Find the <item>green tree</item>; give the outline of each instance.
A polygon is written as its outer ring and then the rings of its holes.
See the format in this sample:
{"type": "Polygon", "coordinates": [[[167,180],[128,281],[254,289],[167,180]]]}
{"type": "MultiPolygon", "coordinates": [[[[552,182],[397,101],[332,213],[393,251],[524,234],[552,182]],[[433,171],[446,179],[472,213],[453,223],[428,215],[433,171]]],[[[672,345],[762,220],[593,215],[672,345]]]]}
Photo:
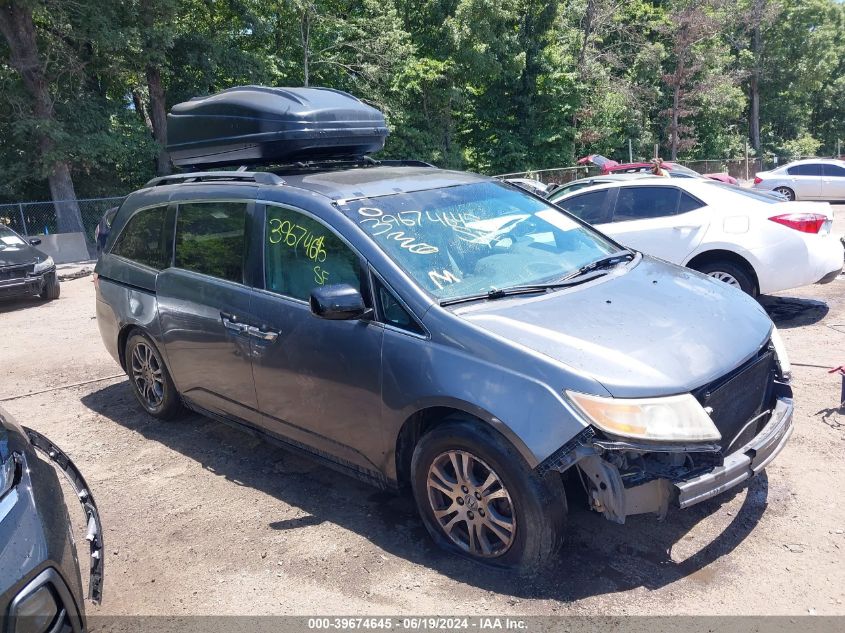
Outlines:
{"type": "MultiPolygon", "coordinates": [[[[42,51],[45,47],[45,36],[53,36],[45,48],[63,51],[61,40],[61,21],[54,12],[59,10],[58,6],[46,7],[24,0],[8,0],[0,6],[0,30],[8,46],[9,65],[17,74],[23,89],[13,89],[19,107],[15,131],[33,139],[37,150],[35,165],[39,173],[46,177],[53,200],[58,201],[56,206],[60,230],[72,232],[84,230],[68,160],[61,150],[61,141],[65,131],[57,118],[54,105],[56,73],[47,63],[42,51]]],[[[68,64],[68,56],[63,60],[68,64]]]]}

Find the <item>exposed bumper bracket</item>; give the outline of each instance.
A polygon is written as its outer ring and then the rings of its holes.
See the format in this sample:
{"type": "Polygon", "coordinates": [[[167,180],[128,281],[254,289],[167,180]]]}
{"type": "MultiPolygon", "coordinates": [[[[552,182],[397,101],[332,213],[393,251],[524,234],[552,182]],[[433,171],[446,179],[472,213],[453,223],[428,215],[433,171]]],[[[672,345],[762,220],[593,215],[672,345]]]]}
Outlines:
{"type": "Polygon", "coordinates": [[[759,434],[743,447],[726,457],[723,465],[715,468],[712,471],[689,480],[675,484],[678,494],[678,504],[680,508],[685,508],[710,498],[745,481],[761,471],[781,452],[793,431],[793,418],[794,406],[792,398],[779,398],[769,421],[759,434]]]}
{"type": "Polygon", "coordinates": [[[86,538],[89,542],[90,550],[90,573],[88,597],[93,602],[98,604],[102,601],[103,581],[104,555],[103,533],[98,511],[94,499],[82,474],[65,453],[43,435],[27,427],[23,428],[31,444],[58,466],[70,482],[75,491],[87,518],[87,529],[86,538]]]}

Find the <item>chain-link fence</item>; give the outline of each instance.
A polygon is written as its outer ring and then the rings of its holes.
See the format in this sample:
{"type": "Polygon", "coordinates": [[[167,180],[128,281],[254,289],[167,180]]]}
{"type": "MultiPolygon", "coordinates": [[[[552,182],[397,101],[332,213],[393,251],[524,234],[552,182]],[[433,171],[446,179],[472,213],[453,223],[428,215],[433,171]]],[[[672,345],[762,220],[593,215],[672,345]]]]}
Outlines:
{"type": "MultiPolygon", "coordinates": [[[[769,156],[765,158],[747,158],[687,160],[671,161],[689,168],[702,174],[719,173],[727,173],[731,176],[741,181],[752,180],[756,173],[773,169],[799,159],[792,157],[775,157],[769,156]]],[[[601,170],[592,164],[583,166],[567,167],[519,172],[498,175],[497,178],[527,178],[539,181],[545,184],[563,184],[579,178],[600,174],[601,170]]],[[[801,157],[805,158],[820,158],[818,157],[801,157]]],[[[633,162],[641,162],[637,158],[633,162]]]]}
{"type": "MultiPolygon", "coordinates": [[[[0,222],[5,223],[20,234],[25,236],[61,233],[56,206],[57,202],[27,202],[4,204],[0,204],[0,222]]],[[[75,201],[78,205],[86,238],[89,243],[93,243],[94,230],[104,213],[109,209],[122,203],[125,197],[115,197],[111,198],[83,199],[75,201]]]]}
{"type": "Polygon", "coordinates": [[[545,184],[564,184],[588,175],[589,169],[584,166],[577,166],[573,167],[567,167],[537,170],[497,175],[496,178],[506,179],[519,178],[526,178],[539,181],[545,184]]]}
{"type": "MultiPolygon", "coordinates": [[[[799,158],[769,156],[764,158],[756,157],[727,159],[681,160],[675,162],[703,174],[710,173],[726,173],[739,180],[752,180],[756,173],[774,169],[782,165],[798,160],[799,158]]],[[[818,157],[801,157],[800,159],[809,158],[820,158],[818,157]]]]}

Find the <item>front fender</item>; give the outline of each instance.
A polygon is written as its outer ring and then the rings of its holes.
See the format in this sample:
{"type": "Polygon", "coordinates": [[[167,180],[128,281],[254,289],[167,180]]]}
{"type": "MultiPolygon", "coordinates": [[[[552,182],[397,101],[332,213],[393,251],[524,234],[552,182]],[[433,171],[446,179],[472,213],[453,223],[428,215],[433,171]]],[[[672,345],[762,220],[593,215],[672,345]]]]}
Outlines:
{"type": "MultiPolygon", "coordinates": [[[[387,331],[383,351],[383,388],[385,443],[390,453],[406,420],[416,413],[434,407],[446,407],[465,412],[486,422],[506,437],[533,468],[585,428],[585,424],[572,409],[563,396],[533,375],[542,376],[544,372],[539,370],[529,375],[518,370],[516,361],[508,368],[465,350],[387,331]]],[[[393,476],[392,453],[384,466],[388,476],[393,476]]],[[[566,384],[561,378],[561,389],[566,384]]]]}

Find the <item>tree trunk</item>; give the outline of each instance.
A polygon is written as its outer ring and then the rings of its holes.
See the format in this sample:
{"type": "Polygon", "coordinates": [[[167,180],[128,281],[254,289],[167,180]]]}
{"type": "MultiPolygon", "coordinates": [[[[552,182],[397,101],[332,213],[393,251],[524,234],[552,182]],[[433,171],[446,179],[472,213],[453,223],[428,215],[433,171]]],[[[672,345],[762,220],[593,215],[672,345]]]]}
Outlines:
{"type": "Polygon", "coordinates": [[[680,82],[680,78],[677,78],[675,84],[673,92],[673,104],[671,116],[670,133],[670,160],[675,161],[677,157],[679,141],[679,118],[680,96],[681,89],[680,82]]]}
{"type": "Polygon", "coordinates": [[[765,0],[755,0],[752,10],[753,29],[752,36],[753,67],[750,82],[750,112],[749,131],[752,147],[759,153],[761,146],[759,112],[759,86],[762,63],[762,28],[763,12],[765,8],[765,0]]]}
{"type": "Polygon", "coordinates": [[[52,165],[52,169],[48,174],[48,181],[57,216],[58,231],[62,233],[85,232],[80,210],[77,201],[68,163],[64,161],[58,161],[52,165]]]}
{"type": "Polygon", "coordinates": [[[308,88],[309,84],[310,42],[310,6],[305,8],[300,24],[301,42],[303,53],[303,86],[308,88]]]}
{"type": "Polygon", "coordinates": [[[132,97],[134,106],[137,113],[152,136],[154,134],[154,130],[152,122],[149,115],[148,109],[139,88],[132,89],[132,97]]]}
{"type": "Polygon", "coordinates": [[[36,142],[40,159],[45,162],[48,182],[55,205],[59,232],[80,232],[84,231],[68,161],[49,157],[56,145],[48,131],[53,125],[55,117],[47,79],[39,54],[35,27],[31,11],[28,7],[22,6],[15,0],[0,6],[0,30],[8,43],[11,54],[10,64],[21,75],[24,85],[32,100],[33,117],[40,122],[36,127],[36,142]]]}
{"type": "Polygon", "coordinates": [[[579,74],[579,78],[583,80],[585,77],[585,70],[586,54],[593,28],[593,22],[595,14],[595,9],[594,0],[588,0],[584,21],[583,36],[582,44],[579,51],[577,66],[579,74]]]}
{"type": "Polygon", "coordinates": [[[750,134],[752,147],[759,153],[761,148],[760,123],[759,118],[759,79],[757,71],[751,76],[750,95],[750,134]]]}
{"type": "Polygon", "coordinates": [[[149,114],[153,129],[153,135],[159,146],[159,151],[156,161],[156,170],[158,176],[171,174],[170,156],[166,149],[167,141],[167,125],[165,97],[160,68],[154,65],[148,65],[146,71],[146,76],[150,99],[149,114]]]}

